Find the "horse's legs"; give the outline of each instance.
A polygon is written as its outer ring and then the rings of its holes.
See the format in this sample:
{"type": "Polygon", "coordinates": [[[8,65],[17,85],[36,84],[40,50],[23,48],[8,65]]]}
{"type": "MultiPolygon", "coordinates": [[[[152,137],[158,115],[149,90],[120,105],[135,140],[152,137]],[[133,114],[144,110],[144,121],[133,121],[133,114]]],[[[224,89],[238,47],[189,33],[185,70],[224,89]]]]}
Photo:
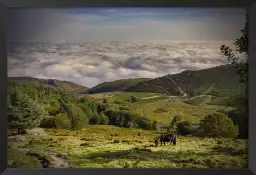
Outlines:
{"type": "Polygon", "coordinates": [[[165,141],[164,144],[165,146],[165,141]]]}

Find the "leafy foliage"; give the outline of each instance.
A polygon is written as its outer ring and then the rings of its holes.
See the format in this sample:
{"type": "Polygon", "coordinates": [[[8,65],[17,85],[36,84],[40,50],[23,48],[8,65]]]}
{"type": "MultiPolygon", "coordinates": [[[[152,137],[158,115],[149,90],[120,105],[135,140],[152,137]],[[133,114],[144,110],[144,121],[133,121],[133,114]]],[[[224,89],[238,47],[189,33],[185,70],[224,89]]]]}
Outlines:
{"type": "Polygon", "coordinates": [[[213,137],[237,137],[239,130],[237,125],[234,125],[233,121],[227,116],[225,114],[219,113],[213,113],[213,114],[206,116],[200,123],[199,128],[203,135],[213,137]]]}
{"type": "Polygon", "coordinates": [[[241,138],[248,138],[248,115],[247,110],[243,109],[238,109],[240,108],[236,109],[235,109],[229,112],[228,115],[232,120],[234,123],[234,124],[238,125],[239,130],[239,134],[238,137],[241,138]]]}
{"type": "Polygon", "coordinates": [[[178,123],[177,124],[177,132],[182,135],[187,135],[192,133],[193,131],[192,123],[188,121],[182,121],[178,123]]]}
{"type": "Polygon", "coordinates": [[[45,114],[42,108],[36,102],[31,99],[25,94],[21,93],[18,91],[13,91],[13,92],[9,94],[8,101],[8,127],[10,128],[14,128],[19,130],[23,129],[32,128],[39,126],[42,119],[45,114]]]}
{"type": "MultiPolygon", "coordinates": [[[[234,54],[232,49],[228,46],[224,45],[222,45],[220,49],[223,54],[228,57],[228,58],[237,69],[237,72],[240,76],[240,82],[244,83],[246,86],[248,82],[248,62],[240,61],[239,62],[239,57],[234,54]]],[[[238,51],[240,53],[245,53],[246,56],[248,56],[248,28],[249,30],[248,24],[248,20],[245,24],[244,29],[241,30],[242,35],[241,36],[241,37],[237,39],[234,43],[234,44],[236,47],[236,51],[238,51]]]]}
{"type": "Polygon", "coordinates": [[[54,118],[55,127],[59,129],[71,129],[72,127],[71,122],[68,116],[64,114],[57,114],[54,118]]]}
{"type": "Polygon", "coordinates": [[[54,118],[53,116],[47,116],[43,117],[43,118],[40,124],[40,127],[45,128],[54,128],[55,127],[55,123],[54,118]]]}

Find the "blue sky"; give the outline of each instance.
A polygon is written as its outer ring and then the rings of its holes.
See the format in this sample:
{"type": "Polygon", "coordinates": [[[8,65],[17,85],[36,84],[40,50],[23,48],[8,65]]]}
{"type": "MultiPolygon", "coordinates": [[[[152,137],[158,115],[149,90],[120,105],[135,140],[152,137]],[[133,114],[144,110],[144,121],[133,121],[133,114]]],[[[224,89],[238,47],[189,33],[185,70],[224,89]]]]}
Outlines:
{"type": "Polygon", "coordinates": [[[9,34],[9,40],[23,42],[27,41],[32,42],[53,42],[64,41],[75,42],[98,41],[109,41],[113,40],[117,41],[136,40],[178,40],[182,41],[187,40],[191,41],[202,40],[234,40],[239,34],[240,30],[243,26],[245,21],[245,9],[211,8],[75,8],[69,9],[13,9],[10,11],[9,34]]]}

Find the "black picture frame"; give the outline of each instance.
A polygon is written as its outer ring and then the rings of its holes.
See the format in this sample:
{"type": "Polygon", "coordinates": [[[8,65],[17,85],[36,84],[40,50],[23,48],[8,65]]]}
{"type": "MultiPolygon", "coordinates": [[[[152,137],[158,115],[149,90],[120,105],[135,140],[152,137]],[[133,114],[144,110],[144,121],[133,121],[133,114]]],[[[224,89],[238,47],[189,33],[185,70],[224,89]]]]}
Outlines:
{"type": "Polygon", "coordinates": [[[99,174],[112,175],[123,174],[121,175],[130,174],[134,175],[139,174],[141,175],[146,174],[161,174],[184,175],[206,174],[211,175],[215,174],[226,175],[240,175],[244,174],[249,175],[256,173],[256,102],[256,42],[255,38],[256,34],[256,3],[252,0],[206,0],[171,0],[167,1],[163,0],[110,0],[106,1],[102,0],[28,0],[0,0],[0,56],[1,60],[0,67],[0,82],[2,82],[0,86],[0,109],[1,113],[0,120],[0,172],[5,175],[30,175],[35,174],[39,175],[44,174],[59,174],[66,175],[73,174],[71,175],[80,174],[90,174],[94,175],[99,174]],[[7,168],[7,112],[6,108],[7,90],[7,35],[7,22],[8,8],[29,7],[33,8],[38,7],[115,7],[169,7],[243,7],[248,10],[249,18],[249,83],[248,87],[249,91],[249,132],[248,169],[201,169],[197,168],[193,169],[13,169],[7,168]]]}

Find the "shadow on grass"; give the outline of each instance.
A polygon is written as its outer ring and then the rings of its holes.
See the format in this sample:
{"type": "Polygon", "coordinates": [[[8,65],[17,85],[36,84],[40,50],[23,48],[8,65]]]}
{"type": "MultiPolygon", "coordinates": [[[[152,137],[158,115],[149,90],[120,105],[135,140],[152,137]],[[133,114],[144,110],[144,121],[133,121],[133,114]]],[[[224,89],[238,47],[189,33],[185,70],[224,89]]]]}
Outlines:
{"type": "Polygon", "coordinates": [[[219,152],[225,153],[230,155],[233,156],[239,155],[248,154],[248,150],[246,149],[236,149],[232,147],[225,147],[221,146],[217,146],[213,148],[214,151],[219,152]]]}
{"type": "MultiPolygon", "coordinates": [[[[171,163],[178,164],[180,168],[181,167],[185,167],[189,168],[198,167],[198,165],[210,168],[220,168],[222,164],[227,164],[229,163],[224,161],[226,160],[220,160],[212,159],[213,153],[209,152],[210,153],[205,153],[203,152],[197,153],[186,151],[171,152],[160,150],[162,151],[152,151],[151,149],[147,148],[133,148],[135,149],[119,151],[112,152],[90,153],[92,154],[78,156],[74,155],[72,157],[74,165],[75,164],[83,163],[87,162],[99,164],[106,164],[116,160],[129,161],[135,162],[135,164],[131,167],[136,168],[136,166],[140,161],[155,162],[161,161],[165,160],[171,163]],[[223,161],[224,162],[219,162],[219,161],[223,161]]],[[[125,168],[126,166],[127,165],[122,166],[125,168]]]]}

